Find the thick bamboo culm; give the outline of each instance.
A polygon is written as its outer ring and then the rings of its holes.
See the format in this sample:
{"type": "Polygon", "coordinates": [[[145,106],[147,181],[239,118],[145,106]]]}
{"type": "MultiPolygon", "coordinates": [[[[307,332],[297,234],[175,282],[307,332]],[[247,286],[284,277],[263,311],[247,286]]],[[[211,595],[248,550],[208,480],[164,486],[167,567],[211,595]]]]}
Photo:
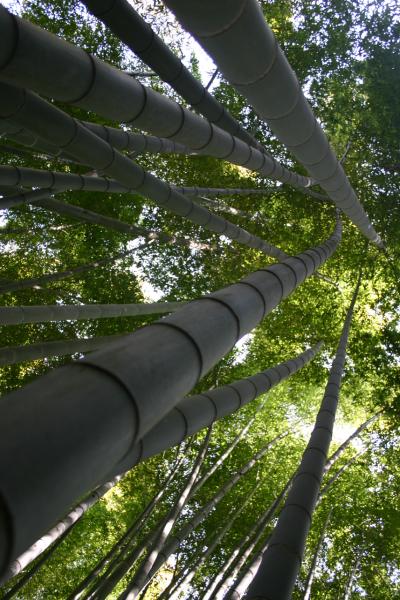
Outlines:
{"type": "Polygon", "coordinates": [[[345,173],[305,98],[298,81],[272,31],[267,24],[259,4],[256,0],[246,0],[228,3],[217,3],[213,0],[195,0],[191,3],[184,0],[164,0],[165,4],[174,12],[178,19],[213,59],[223,75],[246,99],[279,139],[307,169],[313,179],[324,190],[339,209],[343,211],[368,239],[382,247],[382,242],[361,205],[345,173]]]}
{"type": "Polygon", "coordinates": [[[204,116],[207,120],[256,148],[264,150],[261,144],[239,124],[237,120],[218,102],[190,72],[181,61],[164,43],[161,39],[135,10],[124,0],[117,2],[110,0],[85,0],[85,4],[92,13],[99,18],[138,56],[150,67],[198,112],[204,116]]]}
{"type": "MultiPolygon", "coordinates": [[[[331,256],[340,240],[341,226],[339,221],[332,235],[324,244],[274,266],[256,272],[241,281],[207,297],[190,303],[166,318],[136,332],[79,362],[56,370],[0,400],[2,414],[0,442],[2,456],[10,458],[12,469],[5,459],[2,465],[3,499],[13,517],[14,539],[3,537],[3,564],[20,554],[45,532],[66,512],[71,504],[114,470],[130,450],[194,385],[243,335],[249,331],[284,298],[331,256]],[[15,417],[19,423],[20,437],[29,448],[29,452],[19,452],[19,442],[12,433],[15,417]],[[42,427],[53,432],[43,445],[42,427]],[[42,422],[34,418],[38,411],[46,417],[42,422]],[[39,510],[45,499],[48,509],[45,513],[39,510]],[[61,485],[54,485],[54,477],[59,478],[61,485]],[[33,419],[38,425],[34,428],[30,427],[33,419]],[[77,416],[81,425],[75,427],[77,416]]],[[[2,512],[1,517],[7,523],[7,513],[2,512]]]]}
{"type": "Polygon", "coordinates": [[[0,114],[27,128],[46,143],[61,148],[73,159],[113,178],[117,184],[149,197],[159,205],[212,231],[276,256],[282,263],[254,272],[240,282],[187,305],[172,315],[119,341],[73,365],[60,369],[1,399],[0,441],[2,493],[0,524],[8,534],[0,542],[0,569],[20,553],[64,513],[73,502],[115,470],[119,470],[128,456],[130,460],[138,445],[208,370],[245,334],[331,256],[340,240],[341,228],[339,221],[332,235],[325,243],[291,258],[285,258],[281,251],[198,205],[141,168],[89,128],[31,92],[12,85],[31,87],[42,94],[69,103],[80,97],[78,104],[113,120],[130,121],[163,137],[168,137],[196,151],[227,160],[292,185],[308,187],[310,179],[287,170],[270,156],[251,147],[222,130],[96,59],[88,58],[84,52],[0,9],[0,36],[4,41],[5,60],[1,74],[9,83],[1,83],[0,114]],[[42,417],[32,429],[32,422],[39,411],[42,417]],[[19,440],[14,439],[15,421],[19,428],[19,440]],[[24,440],[25,452],[20,447],[20,439],[24,440]]]}

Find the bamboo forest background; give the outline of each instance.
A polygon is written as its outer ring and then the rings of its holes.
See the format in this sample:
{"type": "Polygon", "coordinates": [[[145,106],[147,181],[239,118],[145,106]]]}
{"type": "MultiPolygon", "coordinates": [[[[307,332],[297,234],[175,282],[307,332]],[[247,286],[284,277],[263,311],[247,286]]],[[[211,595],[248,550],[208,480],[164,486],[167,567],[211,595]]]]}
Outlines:
{"type": "MultiPolygon", "coordinates": [[[[358,426],[377,413],[377,418],[348,446],[325,479],[340,474],[325,493],[314,515],[303,564],[293,598],[306,598],[307,575],[326,519],[330,515],[318,554],[311,595],[315,599],[364,598],[387,600],[400,596],[399,448],[398,444],[400,332],[399,325],[400,185],[400,73],[399,10],[395,3],[310,0],[281,0],[261,3],[267,20],[277,37],[337,155],[342,158],[347,175],[385,245],[384,252],[366,240],[348,218],[343,217],[343,238],[334,255],[319,269],[322,277],[310,277],[199,382],[194,393],[247,377],[293,357],[322,340],[325,347],[309,364],[261,398],[214,424],[202,470],[205,474],[253,416],[251,427],[227,459],[187,505],[179,523],[187,521],[257,451],[279,434],[288,433],[239,481],[161,569],[146,592],[146,600],[159,597],[174,573],[191,566],[196,552],[204,553],[215,535],[246,500],[239,516],[210,557],[200,566],[180,597],[197,599],[263,512],[278,496],[297,467],[315,419],[359,270],[363,276],[352,324],[338,414],[331,451],[335,450],[358,426]]],[[[187,302],[237,281],[246,274],[276,262],[264,254],[211,233],[155,205],[139,194],[113,194],[81,191],[56,194],[59,200],[150,230],[166,232],[171,240],[141,244],[129,234],[64,216],[31,203],[1,211],[0,306],[102,303],[187,302]],[[47,282],[43,276],[85,265],[94,265],[83,272],[47,282]],[[9,290],[10,283],[36,279],[32,287],[9,290]]],[[[318,244],[332,233],[335,217],[332,204],[222,160],[194,154],[143,152],[133,158],[148,171],[176,186],[257,189],[264,193],[216,196],[209,192],[202,201],[208,208],[292,255],[318,244]]],[[[206,434],[205,429],[181,445],[139,464],[85,514],[39,571],[15,594],[15,598],[68,598],[100,558],[104,556],[166,480],[177,456],[182,457],[178,474],[171,482],[138,536],[144,540],[178,496],[206,434]]],[[[183,101],[76,0],[29,0],[11,5],[12,11],[109,62],[185,106],[183,101]]],[[[159,318],[156,314],[1,326],[1,347],[129,333],[159,318]]],[[[213,73],[213,67],[204,69],[190,39],[160,1],[131,3],[205,86],[213,73]]],[[[303,175],[304,170],[230,85],[218,73],[211,86],[212,94],[285,166],[303,175]]],[[[0,143],[1,164],[86,174],[86,167],[1,136],[0,143]]],[[[15,390],[53,368],[79,358],[79,353],[2,365],[0,384],[2,394],[15,390]]],[[[77,118],[88,119],[84,110],[59,103],[60,107],[77,118]]],[[[125,575],[108,597],[118,599],[130,578],[125,575]]],[[[18,576],[0,591],[3,598],[18,580],[18,576]]],[[[91,122],[117,126],[90,113],[91,122]]]]}

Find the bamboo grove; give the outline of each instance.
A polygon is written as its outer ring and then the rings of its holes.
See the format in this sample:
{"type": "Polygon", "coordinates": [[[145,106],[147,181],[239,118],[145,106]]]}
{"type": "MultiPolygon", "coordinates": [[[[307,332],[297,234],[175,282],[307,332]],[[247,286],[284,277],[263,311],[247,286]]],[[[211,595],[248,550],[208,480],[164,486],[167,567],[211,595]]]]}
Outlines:
{"type": "Polygon", "coordinates": [[[345,0],[278,0],[272,4],[255,0],[171,0],[131,3],[126,0],[24,0],[0,8],[0,323],[2,338],[0,353],[0,548],[1,598],[134,599],[225,599],[394,598],[400,589],[398,412],[400,343],[398,318],[400,213],[398,208],[400,112],[395,101],[399,85],[399,16],[391,4],[371,4],[368,11],[345,0]],[[199,61],[209,60],[209,82],[199,61]]]}

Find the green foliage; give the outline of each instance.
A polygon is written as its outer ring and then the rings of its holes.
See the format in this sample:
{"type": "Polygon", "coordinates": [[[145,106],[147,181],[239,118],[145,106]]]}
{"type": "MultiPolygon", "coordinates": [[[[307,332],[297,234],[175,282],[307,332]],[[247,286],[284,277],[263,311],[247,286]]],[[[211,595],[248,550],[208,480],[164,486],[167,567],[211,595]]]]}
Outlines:
{"type": "MultiPolygon", "coordinates": [[[[334,508],[319,560],[311,596],[327,600],[342,596],[356,555],[361,559],[351,598],[391,599],[399,595],[399,485],[398,418],[400,407],[399,275],[395,264],[400,255],[399,171],[399,25],[391,6],[372,2],[367,7],[344,0],[279,0],[261,3],[266,16],[304,87],[339,156],[350,142],[345,165],[351,181],[387,247],[387,254],[368,246],[353,225],[345,218],[342,245],[322,270],[337,286],[312,276],[252,332],[244,352],[235,349],[198,382],[196,392],[254,374],[291,357],[322,338],[325,348],[312,363],[270,393],[246,437],[186,509],[185,520],[212,496],[227,479],[276,434],[290,428],[290,434],[261,460],[185,543],[176,558],[177,566],[190,565],[192,553],[203,546],[258,483],[259,488],[216,552],[198,572],[187,595],[196,599],[261,513],[273,501],[296,468],[316,414],[358,272],[363,269],[364,276],[352,327],[333,450],[364,420],[383,407],[385,415],[354,444],[350,446],[333,470],[338,471],[360,448],[365,452],[343,473],[321,503],[314,518],[302,573],[293,599],[302,599],[306,574],[329,506],[334,508]]],[[[245,274],[273,263],[263,255],[210,234],[136,196],[76,192],[60,195],[63,200],[116,218],[191,240],[192,246],[151,244],[111,263],[45,286],[0,295],[1,306],[65,303],[141,302],[146,299],[143,281],[150,283],[165,300],[191,300],[237,280],[245,274]]],[[[143,155],[136,158],[143,167],[173,184],[266,189],[265,195],[231,196],[224,202],[258,217],[250,222],[238,215],[228,218],[293,255],[327,238],[334,225],[332,208],[284,185],[273,184],[250,172],[206,156],[143,155]]],[[[116,488],[88,512],[17,598],[65,598],[105,553],[163,483],[176,452],[172,450],[133,469],[116,488]]],[[[132,246],[123,234],[68,219],[31,205],[6,210],[0,231],[0,280],[4,282],[36,277],[113,256],[132,246]]],[[[23,16],[121,68],[143,68],[106,29],[76,1],[27,0],[19,6],[23,16]]],[[[153,319],[131,318],[36,324],[0,328],[3,346],[133,331],[153,319]]],[[[291,167],[303,172],[238,94],[222,80],[214,94],[275,156],[291,167]]],[[[206,472],[260,405],[254,402],[215,425],[204,468],[206,472]]],[[[5,393],[74,357],[62,357],[3,367],[0,388],[5,393]]],[[[30,152],[26,156],[7,152],[3,138],[0,142],[1,163],[81,173],[84,167],[30,152]]],[[[203,433],[184,447],[185,460],[178,478],[174,480],[138,538],[145,535],[167,511],[193,461],[203,433]]],[[[164,32],[178,54],[183,53],[180,33],[160,2],[148,3],[149,20],[164,32]]],[[[102,122],[97,116],[66,106],[61,107],[75,115],[102,122]]],[[[193,73],[200,78],[201,71],[195,54],[189,60],[193,73]]],[[[154,77],[153,87],[174,96],[164,84],[154,77]]],[[[168,565],[159,577],[170,577],[173,566],[168,565]]],[[[119,597],[123,582],[109,598],[119,597]]],[[[145,598],[158,597],[154,587],[145,598]]]]}

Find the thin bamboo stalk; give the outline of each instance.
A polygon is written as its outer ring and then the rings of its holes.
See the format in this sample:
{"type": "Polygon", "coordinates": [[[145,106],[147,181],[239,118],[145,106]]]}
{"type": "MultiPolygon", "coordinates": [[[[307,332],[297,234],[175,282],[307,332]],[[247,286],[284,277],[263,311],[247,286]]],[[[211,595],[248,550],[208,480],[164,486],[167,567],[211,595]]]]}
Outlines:
{"type": "Polygon", "coordinates": [[[133,522],[107,553],[78,585],[68,597],[68,600],[79,600],[84,592],[86,592],[94,582],[96,582],[99,575],[105,567],[114,561],[116,557],[122,553],[126,547],[131,545],[133,540],[141,530],[147,519],[156,507],[168,488],[169,485],[177,474],[181,465],[183,457],[178,451],[177,458],[166,480],[160,488],[147,504],[142,512],[135,518],[133,522]]]}
{"type": "Polygon", "coordinates": [[[34,344],[18,346],[12,346],[0,348],[0,366],[10,365],[28,361],[38,360],[39,359],[78,353],[84,353],[99,349],[103,347],[123,339],[127,334],[116,334],[118,335],[100,336],[89,338],[50,341],[46,342],[39,342],[34,344]]]}
{"type": "Polygon", "coordinates": [[[200,567],[214,551],[218,546],[225,535],[232,527],[243,511],[251,500],[253,496],[260,486],[261,481],[251,490],[250,494],[246,495],[243,500],[232,513],[224,525],[216,535],[212,536],[211,541],[206,543],[206,547],[204,550],[202,545],[190,560],[190,567],[173,590],[171,589],[168,595],[163,593],[158,600],[178,600],[180,593],[184,591],[185,587],[191,582],[197,571],[200,567]]]}
{"type": "MultiPolygon", "coordinates": [[[[134,191],[119,183],[115,180],[98,175],[81,175],[73,173],[48,170],[43,170],[17,166],[5,165],[0,165],[0,183],[5,185],[14,187],[18,186],[28,188],[37,187],[55,190],[62,190],[95,191],[111,193],[125,193],[134,191]]],[[[272,188],[259,189],[251,188],[220,188],[198,187],[184,187],[171,185],[172,189],[183,195],[194,196],[198,196],[203,194],[216,195],[263,195],[272,192],[272,188]]]]}
{"type": "Polygon", "coordinates": [[[150,198],[158,205],[203,227],[212,232],[220,234],[240,244],[244,244],[281,260],[287,256],[281,250],[219,216],[215,215],[205,208],[173,190],[170,185],[158,179],[112,147],[109,143],[104,141],[66,113],[32,93],[0,82],[0,115],[6,114],[44,138],[54,139],[74,157],[98,170],[102,170],[105,174],[115,177],[120,183],[133,188],[150,198]],[[26,99],[21,106],[22,97],[26,99]],[[8,114],[13,110],[13,115],[8,114]]]}
{"type": "Polygon", "coordinates": [[[233,567],[228,577],[225,578],[218,589],[218,593],[215,594],[215,600],[222,600],[225,596],[233,599],[240,598],[247,587],[257,569],[265,547],[269,539],[269,535],[263,545],[263,548],[256,554],[242,574],[241,571],[248,559],[257,547],[260,541],[265,535],[265,529],[274,516],[293,481],[293,477],[291,477],[280,492],[260,518],[245,539],[244,543],[239,545],[241,549],[238,554],[233,567]],[[249,540],[251,542],[246,546],[246,545],[249,540]]]}
{"type": "Polygon", "coordinates": [[[172,312],[185,304],[184,302],[158,302],[156,303],[128,304],[104,304],[48,305],[0,307],[0,325],[12,325],[25,323],[50,322],[57,322],[67,320],[85,320],[116,317],[138,316],[156,314],[163,314],[172,312]]]}
{"type": "Polygon", "coordinates": [[[338,448],[329,458],[324,468],[324,472],[327,472],[339,459],[344,452],[349,446],[352,441],[358,437],[362,432],[379,418],[383,414],[383,410],[380,410],[379,412],[372,416],[360,425],[338,448]]]}
{"type": "Polygon", "coordinates": [[[218,491],[191,519],[191,520],[178,531],[170,535],[161,551],[150,572],[146,581],[146,586],[150,582],[152,578],[173,553],[174,554],[184,540],[195,530],[198,525],[202,523],[211,512],[225,496],[258,461],[265,456],[268,451],[288,435],[288,430],[278,435],[263,447],[237,472],[221,487],[218,491]]]}
{"type": "Polygon", "coordinates": [[[331,507],[325,520],[321,531],[318,540],[313,556],[309,570],[307,576],[305,584],[305,590],[303,600],[310,600],[311,596],[311,591],[318,559],[329,523],[333,509],[331,507]]]}
{"type": "MultiPolygon", "coordinates": [[[[212,431],[212,425],[210,425],[207,432],[191,471],[185,482],[183,487],[175,503],[171,508],[162,523],[159,533],[149,548],[146,558],[140,566],[137,572],[127,585],[124,591],[120,596],[120,600],[134,600],[140,592],[144,585],[157,560],[164,545],[190,497],[191,493],[207,452],[212,431]]],[[[107,596],[100,596],[104,598],[107,596]]]]}
{"type": "Polygon", "coordinates": [[[47,274],[33,278],[19,280],[9,283],[0,284],[0,294],[9,293],[30,288],[39,289],[49,284],[66,278],[79,276],[96,268],[113,263],[133,253],[135,250],[128,250],[106,258],[97,260],[86,264],[76,266],[63,271],[47,274]]]}
{"type": "Polygon", "coordinates": [[[317,501],[333,428],[339,397],[339,393],[346,355],[346,349],[354,307],[361,282],[361,272],[347,313],[335,358],[333,362],[325,392],[312,434],[295,477],[293,484],[266,551],[264,554],[262,564],[248,591],[247,598],[271,597],[281,600],[289,599],[302,561],[302,556],[314,509],[317,501]]]}
{"type": "Polygon", "coordinates": [[[100,486],[93,491],[76,506],[60,521],[38,540],[27,550],[11,563],[8,569],[3,575],[1,581],[3,583],[20,573],[23,570],[34,560],[60,538],[63,534],[71,529],[89,509],[113,487],[119,482],[123,475],[119,475],[108,482],[100,486]]]}

